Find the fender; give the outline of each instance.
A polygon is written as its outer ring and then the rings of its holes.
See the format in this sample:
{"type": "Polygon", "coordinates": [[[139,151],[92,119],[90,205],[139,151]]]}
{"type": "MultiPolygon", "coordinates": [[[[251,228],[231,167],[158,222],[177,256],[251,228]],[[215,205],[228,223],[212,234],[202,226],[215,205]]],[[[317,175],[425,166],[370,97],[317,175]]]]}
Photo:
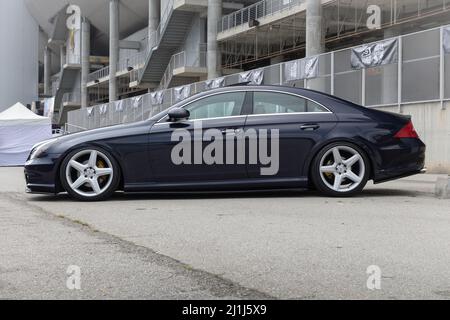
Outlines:
{"type": "Polygon", "coordinates": [[[371,170],[371,178],[373,178],[378,169],[378,167],[373,159],[379,158],[378,154],[365,143],[363,142],[363,138],[357,139],[346,137],[334,137],[332,138],[326,138],[330,140],[328,140],[318,144],[314,146],[304,163],[303,170],[304,176],[309,176],[312,162],[318,153],[326,146],[336,142],[346,142],[351,143],[361,148],[366,154],[370,162],[371,170]]]}

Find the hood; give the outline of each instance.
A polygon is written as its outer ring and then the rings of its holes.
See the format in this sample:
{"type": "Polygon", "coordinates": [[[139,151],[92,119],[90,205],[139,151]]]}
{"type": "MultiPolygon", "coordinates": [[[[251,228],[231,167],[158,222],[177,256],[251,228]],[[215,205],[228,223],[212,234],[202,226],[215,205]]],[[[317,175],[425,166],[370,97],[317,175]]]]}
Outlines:
{"type": "Polygon", "coordinates": [[[86,143],[95,142],[108,139],[148,133],[155,122],[154,120],[146,120],[143,121],[106,127],[90,130],[75,133],[61,136],[55,139],[49,148],[47,152],[53,154],[62,154],[68,150],[72,150],[76,147],[86,143]]]}

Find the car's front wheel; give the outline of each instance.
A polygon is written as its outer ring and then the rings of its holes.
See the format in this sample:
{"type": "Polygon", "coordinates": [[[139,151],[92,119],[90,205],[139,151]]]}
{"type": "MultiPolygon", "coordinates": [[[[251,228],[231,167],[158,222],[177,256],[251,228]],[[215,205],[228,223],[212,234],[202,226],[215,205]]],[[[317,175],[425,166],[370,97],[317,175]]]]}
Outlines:
{"type": "Polygon", "coordinates": [[[64,160],[61,166],[60,173],[60,177],[62,185],[69,194],[76,199],[84,201],[97,201],[106,199],[112,195],[117,189],[120,182],[120,169],[114,158],[107,152],[99,148],[93,147],[88,147],[71,152],[64,160]]]}
{"type": "Polygon", "coordinates": [[[344,142],[337,142],[329,145],[325,147],[318,153],[313,162],[311,173],[311,177],[316,188],[324,194],[332,196],[350,196],[360,192],[367,183],[370,173],[369,162],[364,152],[358,147],[352,144],[344,142]]]}

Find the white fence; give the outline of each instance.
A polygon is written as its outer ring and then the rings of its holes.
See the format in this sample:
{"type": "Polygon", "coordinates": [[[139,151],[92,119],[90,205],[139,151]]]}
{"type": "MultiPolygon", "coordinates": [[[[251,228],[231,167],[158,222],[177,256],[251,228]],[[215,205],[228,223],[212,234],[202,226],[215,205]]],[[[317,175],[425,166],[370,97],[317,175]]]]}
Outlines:
{"type": "MultiPolygon", "coordinates": [[[[320,90],[368,107],[385,106],[397,106],[400,111],[403,104],[440,101],[443,107],[445,100],[450,100],[450,54],[444,50],[444,30],[450,29],[450,25],[409,34],[398,37],[398,61],[372,68],[354,69],[351,65],[351,56],[352,48],[322,54],[318,56],[318,71],[314,78],[290,80],[291,76],[287,74],[286,64],[292,64],[292,61],[282,63],[258,69],[263,72],[262,84],[295,86],[320,90]]],[[[146,119],[169,107],[184,98],[208,89],[206,80],[177,88],[172,88],[153,93],[75,111],[68,112],[68,122],[73,131],[96,128],[146,119]]],[[[241,82],[243,77],[239,74],[223,76],[223,85],[227,86],[241,82]]],[[[300,66],[303,59],[293,61],[298,61],[300,66]]]]}

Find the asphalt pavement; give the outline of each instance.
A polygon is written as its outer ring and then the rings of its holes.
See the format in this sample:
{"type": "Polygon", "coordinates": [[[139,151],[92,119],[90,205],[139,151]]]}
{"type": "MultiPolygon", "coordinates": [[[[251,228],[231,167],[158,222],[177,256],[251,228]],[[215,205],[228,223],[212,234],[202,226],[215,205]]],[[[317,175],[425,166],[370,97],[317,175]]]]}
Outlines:
{"type": "Polygon", "coordinates": [[[434,184],[439,175],[419,175],[379,185],[369,184],[360,196],[352,198],[328,198],[311,191],[293,191],[230,193],[137,194],[129,195],[118,193],[109,201],[92,203],[75,202],[66,195],[30,195],[24,194],[23,168],[0,168],[0,298],[74,299],[273,299],[450,299],[450,201],[434,197],[434,184]],[[72,276],[66,272],[69,266],[80,267],[80,289],[68,289],[67,282],[72,276]],[[379,289],[368,286],[370,265],[380,269],[379,289]]]}

